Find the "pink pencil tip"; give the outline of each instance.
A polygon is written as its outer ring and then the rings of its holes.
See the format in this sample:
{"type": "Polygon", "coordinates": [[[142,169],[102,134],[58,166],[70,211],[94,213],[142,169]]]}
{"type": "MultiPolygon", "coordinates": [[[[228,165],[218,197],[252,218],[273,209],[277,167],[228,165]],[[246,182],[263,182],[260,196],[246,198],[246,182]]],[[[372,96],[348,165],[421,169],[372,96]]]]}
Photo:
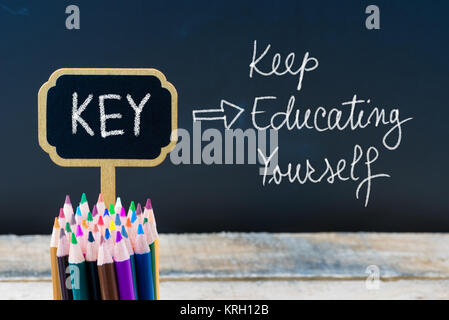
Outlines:
{"type": "Polygon", "coordinates": [[[102,194],[100,193],[98,198],[97,203],[99,203],[104,202],[102,194]]]}
{"type": "Polygon", "coordinates": [[[60,208],[59,213],[59,218],[65,218],[65,214],[64,213],[63,208],[60,208]]]}
{"type": "Polygon", "coordinates": [[[125,210],[123,206],[120,211],[120,217],[126,217],[127,216],[125,210]]]}
{"type": "Polygon", "coordinates": [[[66,195],[65,202],[65,204],[71,204],[71,201],[69,195],[66,195]]]}
{"type": "Polygon", "coordinates": [[[150,198],[148,198],[145,206],[146,209],[152,209],[152,206],[150,198]]]}

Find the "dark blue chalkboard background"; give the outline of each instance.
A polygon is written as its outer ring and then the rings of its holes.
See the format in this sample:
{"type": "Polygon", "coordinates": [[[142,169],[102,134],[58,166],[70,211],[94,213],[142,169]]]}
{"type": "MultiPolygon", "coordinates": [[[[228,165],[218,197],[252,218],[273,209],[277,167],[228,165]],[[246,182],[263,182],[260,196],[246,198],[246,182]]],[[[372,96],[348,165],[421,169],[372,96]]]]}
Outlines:
{"type": "MultiPolygon", "coordinates": [[[[168,159],[157,168],[118,168],[117,173],[117,191],[126,205],[131,200],[144,201],[148,194],[152,198],[160,232],[222,231],[449,231],[448,165],[449,161],[448,99],[449,61],[449,2],[443,1],[204,1],[24,1],[0,1],[1,70],[0,75],[0,132],[1,140],[0,233],[50,233],[53,219],[68,192],[77,203],[82,192],[86,192],[91,205],[96,199],[100,188],[100,169],[57,167],[37,143],[37,92],[53,71],[63,67],[112,67],[157,68],[176,86],[179,97],[179,127],[192,131],[192,109],[218,108],[220,99],[226,99],[246,109],[234,126],[245,129],[251,126],[250,108],[256,95],[277,95],[280,101],[273,108],[283,111],[289,96],[295,94],[300,105],[314,108],[320,105],[330,106],[350,99],[354,93],[386,108],[399,107],[404,118],[413,117],[404,127],[402,145],[393,152],[383,151],[375,166],[376,171],[390,174],[391,178],[373,182],[370,203],[365,209],[362,201],[355,199],[356,184],[343,182],[299,185],[285,183],[279,186],[262,186],[257,165],[173,165],[168,159]],[[307,51],[319,59],[320,68],[306,75],[300,94],[295,89],[295,76],[268,78],[248,77],[254,39],[262,45],[271,44],[274,51],[284,55],[294,50],[299,58],[307,51]],[[81,30],[65,29],[65,7],[77,3],[81,12],[81,30]],[[381,30],[365,29],[365,7],[375,3],[380,7],[381,30]]],[[[354,143],[379,146],[384,129],[367,129],[363,131],[319,134],[311,131],[279,132],[280,164],[303,162],[306,158],[318,162],[327,157],[332,160],[350,157],[354,143]]],[[[223,127],[216,121],[202,127],[223,127]]]]}
{"type": "Polygon", "coordinates": [[[171,130],[171,96],[169,91],[161,86],[160,80],[154,76],[137,76],[123,75],[119,76],[105,75],[64,75],[58,78],[56,85],[48,90],[47,97],[47,139],[50,145],[55,146],[60,157],[67,159],[154,159],[158,157],[162,148],[170,143],[171,130]],[[109,119],[105,121],[105,128],[107,132],[118,130],[122,130],[124,134],[101,137],[100,124],[99,95],[111,94],[120,95],[120,99],[107,99],[104,103],[105,115],[120,114],[121,119],[109,119]],[[89,95],[93,97],[80,116],[92,131],[93,137],[79,123],[76,134],[72,134],[72,96],[75,91],[77,93],[78,109],[89,95]],[[128,93],[138,107],[145,95],[150,94],[150,99],[143,105],[139,121],[139,136],[135,135],[134,130],[135,112],[127,100],[128,93]]]}

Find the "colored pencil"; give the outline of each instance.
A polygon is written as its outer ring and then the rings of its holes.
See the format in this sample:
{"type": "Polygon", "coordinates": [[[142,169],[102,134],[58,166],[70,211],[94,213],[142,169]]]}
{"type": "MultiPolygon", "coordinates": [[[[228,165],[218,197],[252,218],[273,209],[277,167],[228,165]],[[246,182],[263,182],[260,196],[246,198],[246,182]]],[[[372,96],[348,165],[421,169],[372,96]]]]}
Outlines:
{"type": "Polygon", "coordinates": [[[114,259],[116,271],[117,282],[119,293],[120,300],[135,300],[132,271],[131,267],[130,256],[127,248],[125,243],[122,238],[120,230],[116,232],[116,242],[114,248],[114,259]]]}
{"type": "Polygon", "coordinates": [[[85,260],[83,254],[76,237],[74,233],[72,233],[69,254],[69,264],[73,297],[74,300],[89,300],[89,290],[88,285],[86,265],[85,260]]]}
{"type": "Polygon", "coordinates": [[[156,223],[152,206],[150,199],[148,197],[145,207],[144,211],[144,215],[148,219],[150,239],[149,240],[151,255],[154,286],[154,294],[157,300],[158,299],[159,285],[159,243],[158,238],[159,238],[156,226],[156,223]]]}
{"type": "MultiPolygon", "coordinates": [[[[122,207],[120,211],[119,217],[121,224],[125,224],[126,223],[127,215],[124,207],[122,207]]],[[[118,226],[117,222],[117,218],[116,221],[116,226],[118,226]]]]}
{"type": "Polygon", "coordinates": [[[85,241],[83,229],[82,229],[81,225],[77,224],[76,229],[75,235],[79,244],[80,247],[83,254],[84,255],[85,255],[87,247],[87,245],[85,241]]]}
{"type": "Polygon", "coordinates": [[[59,212],[58,221],[60,226],[64,227],[66,222],[66,220],[63,208],[60,208],[59,212]]]}
{"type": "Polygon", "coordinates": [[[114,263],[109,248],[105,245],[105,241],[103,236],[101,236],[100,245],[98,252],[98,256],[97,263],[100,288],[102,300],[119,300],[119,296],[118,294],[114,263]]]}
{"type": "Polygon", "coordinates": [[[88,237],[88,241],[86,255],[86,262],[88,278],[89,290],[89,295],[91,299],[96,300],[101,300],[101,294],[99,281],[97,264],[98,248],[93,235],[93,231],[89,231],[88,237]]]}
{"type": "Polygon", "coordinates": [[[90,211],[86,195],[87,194],[83,193],[81,198],[80,205],[79,205],[81,212],[83,220],[84,218],[85,220],[89,211],[90,211]]]}
{"type": "Polygon", "coordinates": [[[59,239],[60,230],[59,219],[57,216],[54,221],[50,244],[51,268],[52,281],[53,291],[53,300],[61,300],[61,293],[59,276],[57,256],[57,251],[59,239]]]}
{"type": "Polygon", "coordinates": [[[76,224],[81,224],[83,219],[83,217],[80,207],[78,206],[76,210],[75,216],[75,220],[76,224]]]}
{"type": "Polygon", "coordinates": [[[141,224],[139,224],[137,233],[136,238],[135,257],[136,261],[136,270],[138,285],[138,296],[140,300],[154,300],[153,280],[152,271],[151,256],[149,247],[141,224]]]}
{"type": "Polygon", "coordinates": [[[69,195],[66,195],[65,201],[63,206],[63,210],[65,215],[66,221],[71,221],[71,219],[74,214],[74,212],[69,195]]]}
{"type": "Polygon", "coordinates": [[[102,194],[100,193],[98,197],[97,204],[96,203],[97,210],[99,214],[103,214],[105,209],[106,209],[106,206],[104,202],[102,194]]]}
{"type": "MultiPolygon", "coordinates": [[[[137,278],[135,266],[135,257],[133,248],[129,238],[129,236],[126,230],[125,225],[122,225],[121,229],[121,233],[124,241],[128,250],[130,256],[131,268],[133,280],[133,284],[135,299],[138,300],[138,299],[137,278]]],[[[126,220],[129,221],[129,218],[126,220]]]]}
{"type": "Polygon", "coordinates": [[[115,206],[114,207],[114,212],[116,213],[120,213],[120,211],[122,207],[122,205],[120,197],[117,197],[115,206]]]}
{"type": "Polygon", "coordinates": [[[68,266],[69,246],[69,242],[63,228],[61,229],[59,239],[57,253],[58,270],[59,276],[60,288],[62,300],[73,300],[72,290],[70,285],[69,287],[68,279],[66,277],[68,266]]]}

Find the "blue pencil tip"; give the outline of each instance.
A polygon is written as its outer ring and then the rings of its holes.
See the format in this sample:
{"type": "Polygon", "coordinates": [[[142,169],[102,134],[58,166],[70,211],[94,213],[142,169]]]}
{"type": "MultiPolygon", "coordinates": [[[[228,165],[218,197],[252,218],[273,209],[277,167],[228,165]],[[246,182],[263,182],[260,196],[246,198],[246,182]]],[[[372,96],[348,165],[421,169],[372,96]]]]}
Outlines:
{"type": "Polygon", "coordinates": [[[137,216],[135,211],[132,211],[132,213],[131,217],[130,222],[133,223],[137,220],[137,216]]]}
{"type": "Polygon", "coordinates": [[[139,224],[137,234],[139,235],[143,235],[144,233],[143,229],[142,224],[139,224]]]}
{"type": "Polygon", "coordinates": [[[88,236],[88,241],[90,242],[94,242],[95,240],[92,232],[90,230],[88,236]]]}
{"type": "Polygon", "coordinates": [[[126,229],[124,225],[122,225],[121,228],[121,233],[123,237],[128,238],[128,233],[127,235],[126,229]]]}
{"type": "Polygon", "coordinates": [[[81,216],[82,216],[79,205],[76,210],[76,215],[81,216]]]}
{"type": "Polygon", "coordinates": [[[120,216],[117,214],[115,220],[115,224],[116,226],[120,226],[121,224],[120,216]]]}
{"type": "Polygon", "coordinates": [[[108,240],[109,239],[111,235],[110,236],[110,232],[108,228],[106,228],[105,231],[105,239],[108,240]]]}
{"type": "Polygon", "coordinates": [[[103,216],[109,216],[109,212],[108,209],[105,209],[103,216]]]}

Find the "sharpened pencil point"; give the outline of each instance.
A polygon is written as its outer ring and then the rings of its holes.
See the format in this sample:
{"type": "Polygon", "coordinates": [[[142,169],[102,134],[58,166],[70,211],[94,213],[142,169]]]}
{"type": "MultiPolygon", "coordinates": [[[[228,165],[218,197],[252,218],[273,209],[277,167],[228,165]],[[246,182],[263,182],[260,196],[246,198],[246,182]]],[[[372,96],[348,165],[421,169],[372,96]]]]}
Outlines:
{"type": "Polygon", "coordinates": [[[112,230],[116,230],[116,225],[115,227],[114,219],[113,221],[111,218],[110,223],[109,229],[112,230]]]}
{"type": "Polygon", "coordinates": [[[137,210],[136,209],[134,201],[131,201],[130,207],[129,210],[133,211],[137,210]]]}
{"type": "Polygon", "coordinates": [[[73,232],[72,231],[70,225],[70,223],[68,222],[66,222],[65,231],[69,233],[73,232]]]}
{"type": "Polygon", "coordinates": [[[84,235],[83,231],[82,230],[81,225],[77,225],[76,233],[76,237],[80,237],[84,235]]]}
{"type": "Polygon", "coordinates": [[[110,236],[110,232],[108,228],[106,228],[105,231],[105,240],[108,240],[109,239],[111,235],[110,236]]]}
{"type": "Polygon", "coordinates": [[[72,233],[71,242],[73,244],[77,244],[78,243],[76,237],[74,233],[72,233]]]}
{"type": "Polygon", "coordinates": [[[145,206],[146,209],[152,209],[152,206],[150,198],[148,198],[145,206]]]}
{"type": "Polygon", "coordinates": [[[95,224],[93,230],[95,233],[99,232],[98,226],[99,225],[95,224]]]}
{"type": "Polygon", "coordinates": [[[110,204],[109,210],[109,214],[112,215],[116,214],[115,213],[114,205],[112,204],[110,204]]]}
{"type": "Polygon", "coordinates": [[[132,226],[132,224],[129,217],[128,217],[126,221],[126,227],[131,228],[132,226]]]}
{"type": "Polygon", "coordinates": [[[120,211],[120,217],[126,217],[127,215],[126,216],[126,212],[123,206],[120,211]]]}
{"type": "Polygon", "coordinates": [[[79,205],[76,210],[76,215],[81,216],[82,216],[79,205]]]}
{"type": "Polygon", "coordinates": [[[82,204],[86,202],[87,200],[86,194],[84,193],[83,192],[80,203],[82,204]]]}
{"type": "Polygon", "coordinates": [[[144,218],[143,223],[144,226],[147,222],[148,224],[148,218],[144,218]]]}
{"type": "Polygon", "coordinates": [[[88,236],[88,241],[90,242],[94,242],[95,240],[92,232],[90,230],[88,236]]]}
{"type": "Polygon", "coordinates": [[[64,213],[63,208],[60,208],[59,213],[59,218],[65,218],[65,214],[64,213]]]}
{"type": "Polygon", "coordinates": [[[109,216],[109,212],[108,209],[105,209],[103,214],[104,218],[105,216],[109,216]]]}
{"type": "Polygon", "coordinates": [[[137,234],[139,235],[143,235],[144,233],[143,229],[142,224],[139,224],[137,234]]]}
{"type": "Polygon", "coordinates": [[[121,220],[119,215],[116,215],[115,221],[115,225],[117,226],[121,226],[121,220]]]}
{"type": "Polygon", "coordinates": [[[54,222],[53,228],[57,229],[61,229],[60,228],[58,217],[55,217],[54,222]]]}
{"type": "Polygon", "coordinates": [[[93,216],[91,212],[89,210],[87,217],[87,221],[92,222],[93,220],[93,216]]]}
{"type": "Polygon", "coordinates": [[[121,232],[119,231],[117,231],[116,236],[116,243],[120,242],[122,238],[121,232]]]}
{"type": "Polygon", "coordinates": [[[98,197],[97,203],[105,202],[104,201],[102,194],[101,192],[98,197]]]}
{"type": "Polygon", "coordinates": [[[101,226],[104,226],[104,222],[102,217],[100,216],[98,220],[97,224],[101,226]]]}
{"type": "Polygon", "coordinates": [[[121,229],[121,233],[123,237],[128,238],[128,234],[127,234],[125,226],[122,225],[121,229]]]}
{"type": "Polygon", "coordinates": [[[98,210],[96,204],[93,206],[92,213],[92,217],[96,217],[94,216],[98,215],[98,210]]]}
{"type": "Polygon", "coordinates": [[[100,239],[100,245],[102,245],[103,244],[105,240],[103,236],[103,234],[100,239]]]}
{"type": "Polygon", "coordinates": [[[66,195],[65,202],[65,204],[70,204],[71,206],[71,201],[69,195],[66,195]]]}
{"type": "Polygon", "coordinates": [[[65,231],[63,231],[65,230],[61,228],[60,231],[60,238],[67,236],[66,235],[65,231]]]}
{"type": "Polygon", "coordinates": [[[72,215],[71,218],[70,225],[75,225],[76,223],[75,215],[72,215]]]}
{"type": "Polygon", "coordinates": [[[82,223],[83,228],[88,229],[87,221],[84,219],[83,218],[82,223]]]}
{"type": "Polygon", "coordinates": [[[136,213],[138,216],[142,214],[142,210],[141,205],[142,204],[138,203],[136,211],[136,213]]]}
{"type": "Polygon", "coordinates": [[[131,223],[133,223],[137,220],[137,216],[135,211],[132,211],[131,219],[131,223]]]}

